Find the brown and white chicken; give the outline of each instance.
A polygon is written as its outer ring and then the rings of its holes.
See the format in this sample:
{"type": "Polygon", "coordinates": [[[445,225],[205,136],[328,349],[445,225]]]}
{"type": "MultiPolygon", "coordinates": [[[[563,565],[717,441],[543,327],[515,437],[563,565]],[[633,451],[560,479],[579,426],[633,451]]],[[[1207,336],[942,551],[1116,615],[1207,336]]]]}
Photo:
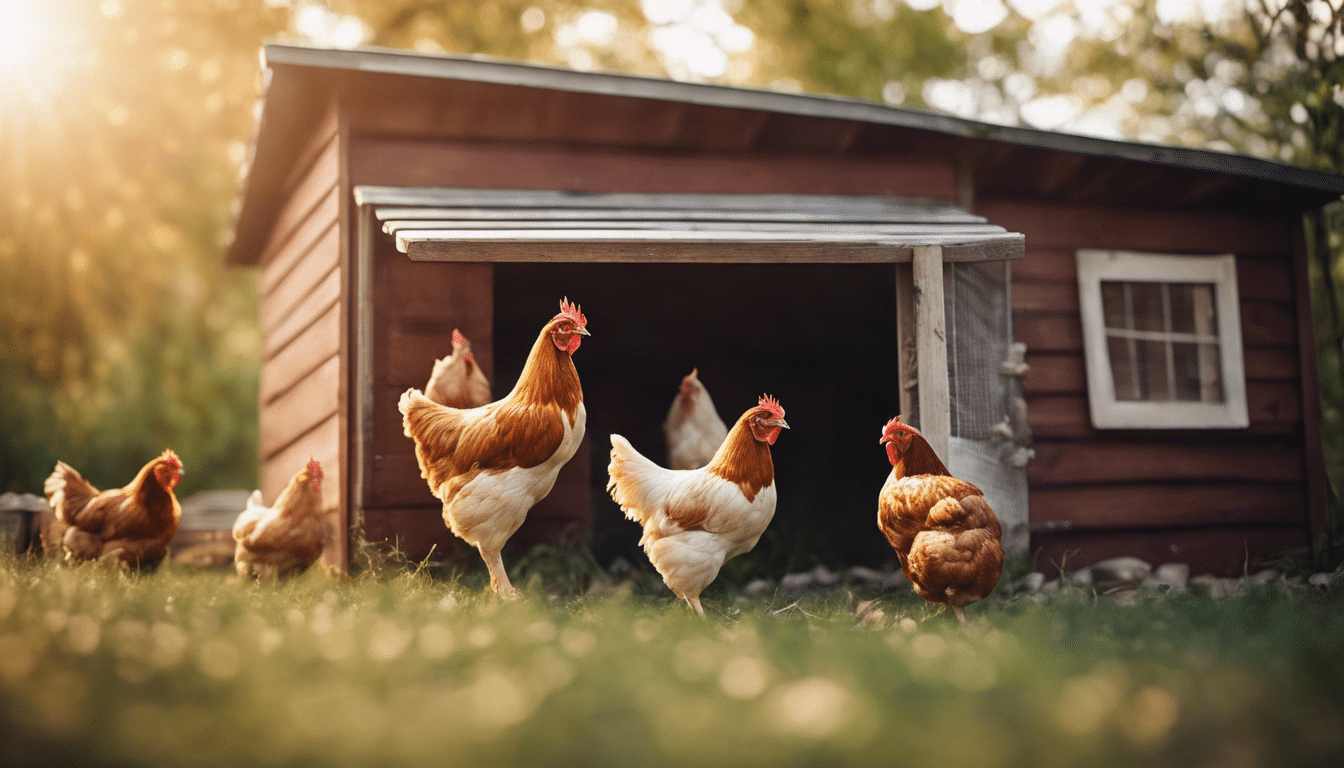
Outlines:
{"type": "Polygon", "coordinates": [[[586,420],[582,389],[572,356],[588,333],[581,309],[565,300],[561,301],[561,312],[546,323],[535,342],[516,385],[505,398],[478,408],[460,409],[437,404],[415,389],[406,390],[398,403],[406,435],[414,440],[417,460],[432,493],[442,501],[444,521],[452,532],[478,549],[489,570],[493,589],[502,596],[515,596],[519,593],[510,583],[499,551],[523,522],[529,509],[549,493],[562,466],[574,455],[584,436],[586,420]]]}
{"type": "Polygon", "coordinates": [[[232,533],[235,543],[235,567],[240,576],[267,579],[274,579],[306,571],[322,554],[326,537],[326,527],[323,517],[321,484],[324,474],[317,459],[310,459],[305,468],[296,474],[271,507],[265,507],[260,489],[254,492],[233,526],[232,533]]]}
{"type": "Polygon", "coordinates": [[[893,468],[879,496],[878,526],[896,552],[904,573],[922,598],[931,602],[949,604],[960,621],[966,623],[965,606],[989,595],[998,583],[1003,559],[1000,522],[978,487],[951,476],[926,439],[916,429],[900,422],[898,416],[885,425],[880,443],[884,445],[893,468]]]}
{"type": "Polygon", "coordinates": [[[453,352],[448,356],[436,360],[424,393],[426,397],[441,405],[457,408],[472,408],[482,406],[490,402],[491,394],[489,382],[471,352],[470,343],[458,329],[454,329],[452,336],[453,352]]]}
{"type": "Polygon", "coordinates": [[[698,595],[716,578],[724,561],[752,550],[774,515],[777,497],[770,447],[788,425],[778,401],[766,396],[740,417],[708,465],[698,469],[677,470],[660,467],[637,452],[624,437],[613,433],[607,490],[629,519],[641,524],[644,532],[639,542],[669,588],[701,616],[705,614],[698,595]]]}
{"type": "Polygon", "coordinates": [[[141,468],[131,483],[122,488],[100,492],[71,467],[60,460],[44,484],[45,495],[54,514],[52,538],[58,537],[66,560],[70,562],[93,560],[117,560],[132,567],[151,570],[163,560],[180,521],[181,508],[173,492],[184,470],[174,451],[167,450],[141,468]]]}
{"type": "Polygon", "coordinates": [[[728,428],[717,413],[710,395],[698,378],[698,368],[683,378],[678,394],[673,401],[663,426],[667,446],[669,466],[673,469],[695,469],[705,466],[711,461],[728,434],[728,428]]]}

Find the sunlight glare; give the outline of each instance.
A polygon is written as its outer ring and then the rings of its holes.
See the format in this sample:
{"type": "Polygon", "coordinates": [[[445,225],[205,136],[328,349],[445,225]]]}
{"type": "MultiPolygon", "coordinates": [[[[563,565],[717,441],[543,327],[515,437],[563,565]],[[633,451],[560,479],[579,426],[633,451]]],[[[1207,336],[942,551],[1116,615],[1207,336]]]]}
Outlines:
{"type": "Polygon", "coordinates": [[[18,77],[37,68],[43,49],[43,38],[46,31],[46,24],[40,13],[40,4],[35,0],[0,0],[0,77],[7,80],[18,77]]]}

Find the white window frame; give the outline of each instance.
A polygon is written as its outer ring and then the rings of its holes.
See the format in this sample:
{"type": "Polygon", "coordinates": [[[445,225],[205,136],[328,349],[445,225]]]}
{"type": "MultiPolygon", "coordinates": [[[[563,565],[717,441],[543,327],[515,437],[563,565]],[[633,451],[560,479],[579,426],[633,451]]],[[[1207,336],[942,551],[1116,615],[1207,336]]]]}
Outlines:
{"type": "Polygon", "coordinates": [[[1076,252],[1080,303],[1090,411],[1093,426],[1100,429],[1242,428],[1249,426],[1235,255],[1203,256],[1146,253],[1112,250],[1084,249],[1076,252]],[[1146,282],[1213,283],[1215,297],[1224,403],[1178,402],[1138,402],[1117,400],[1105,333],[1101,295],[1102,280],[1146,282]]]}

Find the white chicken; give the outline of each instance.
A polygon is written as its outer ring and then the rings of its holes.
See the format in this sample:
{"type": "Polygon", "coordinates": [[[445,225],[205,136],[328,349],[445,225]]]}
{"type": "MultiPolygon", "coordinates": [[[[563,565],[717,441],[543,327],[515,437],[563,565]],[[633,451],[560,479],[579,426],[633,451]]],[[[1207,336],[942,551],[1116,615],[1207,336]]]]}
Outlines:
{"type": "Polygon", "coordinates": [[[664,469],[641,455],[622,436],[612,433],[608,491],[629,519],[641,524],[644,531],[639,543],[670,589],[703,617],[699,594],[715,579],[724,561],[752,550],[773,517],[777,498],[770,447],[787,426],[782,408],[774,398],[762,397],[757,405],[739,418],[708,466],[691,470],[664,469]]]}
{"type": "Polygon", "coordinates": [[[699,380],[697,368],[683,378],[678,394],[673,401],[663,426],[667,447],[670,468],[679,470],[699,468],[708,465],[726,438],[729,430],[718,414],[707,390],[699,380]]]}
{"type": "Polygon", "coordinates": [[[455,328],[452,335],[453,352],[449,356],[435,360],[431,376],[426,385],[425,396],[438,404],[460,409],[479,407],[491,402],[491,392],[489,382],[472,354],[469,340],[455,328]]]}

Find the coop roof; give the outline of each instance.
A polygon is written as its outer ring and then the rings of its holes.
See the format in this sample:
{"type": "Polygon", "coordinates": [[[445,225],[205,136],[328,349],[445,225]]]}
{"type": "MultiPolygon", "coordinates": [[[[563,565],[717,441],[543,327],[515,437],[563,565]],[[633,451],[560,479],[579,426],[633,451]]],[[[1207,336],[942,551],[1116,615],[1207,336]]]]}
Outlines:
{"type": "Polygon", "coordinates": [[[1258,213],[1299,213],[1344,195],[1344,177],[1235,154],[1104,139],[985,123],[927,111],[846,98],[689,83],[610,73],[583,72],[476,57],[433,55],[373,48],[339,50],[272,44],[263,49],[266,89],[229,253],[236,261],[253,261],[294,170],[300,145],[335,98],[343,105],[343,123],[353,135],[598,146],[674,152],[827,153],[858,159],[895,151],[949,157],[974,170],[975,194],[1033,197],[1097,205],[1203,208],[1258,213]]]}
{"type": "Polygon", "coordinates": [[[941,245],[945,261],[961,261],[1022,258],[1024,238],[956,206],[939,201],[890,196],[747,194],[595,194],[540,191],[361,186],[354,189],[357,204],[368,206],[383,230],[396,238],[397,247],[415,260],[489,261],[642,261],[803,262],[906,261],[916,246],[941,245]]]}

